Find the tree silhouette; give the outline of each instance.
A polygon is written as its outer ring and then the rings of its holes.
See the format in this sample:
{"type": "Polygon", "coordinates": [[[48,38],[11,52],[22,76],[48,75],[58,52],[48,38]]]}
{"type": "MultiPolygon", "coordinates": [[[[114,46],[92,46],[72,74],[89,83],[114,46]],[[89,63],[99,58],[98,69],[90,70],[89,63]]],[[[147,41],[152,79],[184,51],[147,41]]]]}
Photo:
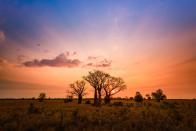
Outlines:
{"type": "Polygon", "coordinates": [[[71,93],[73,95],[78,97],[78,104],[81,104],[82,103],[82,99],[85,94],[86,96],[86,94],[85,90],[86,92],[85,83],[86,85],[85,81],[81,80],[83,81],[77,81],[74,83],[70,84],[70,90],[72,90],[68,92],[71,93]]]}
{"type": "Polygon", "coordinates": [[[162,93],[164,92],[160,89],[159,88],[156,92],[152,92],[152,94],[151,94],[153,99],[155,99],[159,102],[164,99],[166,99],[166,95],[162,93]]]}
{"type": "Polygon", "coordinates": [[[148,94],[146,94],[146,99],[151,100],[151,96],[148,94]]]}
{"type": "Polygon", "coordinates": [[[136,94],[134,98],[135,101],[138,102],[142,102],[143,101],[143,97],[140,92],[136,92],[136,94]]]}
{"type": "Polygon", "coordinates": [[[101,103],[101,95],[102,89],[106,86],[107,82],[107,80],[110,75],[101,71],[97,70],[96,70],[92,72],[90,71],[88,75],[83,77],[94,89],[94,105],[100,105],[101,103]],[[98,98],[97,96],[98,94],[98,98]]]}
{"type": "Polygon", "coordinates": [[[106,104],[110,103],[111,99],[111,95],[112,96],[116,94],[125,89],[126,89],[126,87],[125,83],[122,78],[118,77],[114,77],[110,76],[111,77],[108,77],[106,86],[104,87],[105,95],[105,99],[104,97],[105,104],[106,104]]]}
{"type": "Polygon", "coordinates": [[[39,94],[38,100],[41,102],[46,98],[46,94],[42,92],[42,93],[39,94]]]}

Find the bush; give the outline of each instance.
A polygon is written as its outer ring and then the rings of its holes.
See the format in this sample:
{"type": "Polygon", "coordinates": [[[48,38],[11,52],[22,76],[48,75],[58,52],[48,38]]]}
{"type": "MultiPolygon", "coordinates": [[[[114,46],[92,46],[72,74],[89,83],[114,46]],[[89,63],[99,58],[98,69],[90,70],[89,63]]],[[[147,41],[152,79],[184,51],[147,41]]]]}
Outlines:
{"type": "Polygon", "coordinates": [[[167,98],[165,94],[162,93],[164,92],[160,89],[159,88],[156,92],[152,92],[152,94],[151,94],[153,98],[154,99],[158,101],[159,103],[162,99],[163,100],[167,98]]]}
{"type": "Polygon", "coordinates": [[[127,107],[133,107],[134,106],[133,103],[129,103],[125,104],[127,107]]]}
{"type": "Polygon", "coordinates": [[[171,108],[172,109],[176,108],[177,103],[175,102],[168,102],[164,101],[161,105],[161,108],[166,109],[171,108]]]}
{"type": "Polygon", "coordinates": [[[85,103],[86,104],[91,104],[91,101],[90,100],[86,100],[85,103]]]}
{"type": "Polygon", "coordinates": [[[135,98],[131,97],[128,99],[132,100],[135,98]]]}
{"type": "Polygon", "coordinates": [[[44,93],[40,93],[38,98],[39,102],[41,102],[46,98],[46,94],[44,93]]]}
{"type": "Polygon", "coordinates": [[[136,92],[136,94],[134,98],[135,101],[138,102],[142,102],[143,101],[143,97],[140,92],[136,92]]]}
{"type": "Polygon", "coordinates": [[[64,98],[64,103],[69,103],[73,101],[73,97],[72,96],[68,96],[65,100],[64,98]]]}
{"type": "Polygon", "coordinates": [[[123,102],[115,102],[111,105],[116,106],[123,106],[123,102]]]}
{"type": "Polygon", "coordinates": [[[33,103],[30,103],[29,107],[28,108],[28,113],[38,113],[38,108],[35,107],[33,103]]]}

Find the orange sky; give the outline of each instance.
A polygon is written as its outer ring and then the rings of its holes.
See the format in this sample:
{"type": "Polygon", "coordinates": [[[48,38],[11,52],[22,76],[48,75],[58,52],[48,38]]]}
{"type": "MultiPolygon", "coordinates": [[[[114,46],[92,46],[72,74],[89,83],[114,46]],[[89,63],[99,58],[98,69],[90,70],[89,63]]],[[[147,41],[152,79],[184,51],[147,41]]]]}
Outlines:
{"type": "MultiPolygon", "coordinates": [[[[0,93],[0,97],[5,98],[37,97],[40,92],[44,92],[51,97],[65,97],[67,88],[70,83],[80,79],[90,71],[96,69],[102,70],[116,76],[122,77],[125,81],[128,88],[115,96],[117,97],[134,96],[136,91],[140,91],[144,96],[160,88],[164,91],[169,98],[196,98],[196,88],[196,26],[194,22],[196,22],[196,17],[193,6],[196,3],[188,3],[180,1],[178,6],[172,2],[158,2],[150,3],[130,2],[114,2],[113,4],[109,2],[97,2],[97,4],[86,2],[78,4],[70,2],[61,2],[49,3],[45,6],[42,2],[38,3],[20,3],[16,4],[3,2],[0,6],[0,93]],[[27,15],[30,20],[27,20],[23,17],[27,15]],[[68,8],[69,4],[73,5],[68,8]],[[22,7],[18,10],[18,6],[22,7]],[[73,18],[70,14],[73,14],[73,18]]],[[[93,88],[88,85],[88,95],[85,97],[92,97],[93,88]]]]}

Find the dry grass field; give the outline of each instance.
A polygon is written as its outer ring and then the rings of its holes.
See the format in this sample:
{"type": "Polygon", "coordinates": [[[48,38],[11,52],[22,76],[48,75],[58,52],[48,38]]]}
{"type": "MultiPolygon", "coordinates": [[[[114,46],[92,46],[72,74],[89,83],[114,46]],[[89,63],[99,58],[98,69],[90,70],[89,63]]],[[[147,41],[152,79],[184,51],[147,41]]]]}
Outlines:
{"type": "Polygon", "coordinates": [[[51,131],[59,130],[74,131],[96,131],[100,130],[105,131],[130,131],[195,131],[196,127],[196,100],[166,100],[158,102],[151,100],[146,100],[141,103],[136,103],[132,100],[112,100],[112,103],[108,105],[103,105],[99,107],[92,106],[91,104],[84,102],[89,100],[84,100],[82,104],[77,104],[77,101],[75,99],[73,102],[65,103],[63,99],[59,99],[55,100],[51,99],[52,100],[44,100],[42,103],[37,100],[0,100],[0,131],[12,131],[16,130],[21,131],[25,130],[30,131],[48,130],[51,131]]]}

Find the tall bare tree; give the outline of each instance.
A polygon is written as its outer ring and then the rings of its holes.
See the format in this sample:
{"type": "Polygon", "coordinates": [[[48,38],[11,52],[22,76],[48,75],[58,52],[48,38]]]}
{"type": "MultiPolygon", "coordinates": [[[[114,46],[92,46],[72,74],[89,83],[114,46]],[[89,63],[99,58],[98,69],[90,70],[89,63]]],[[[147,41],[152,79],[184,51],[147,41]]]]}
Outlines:
{"type": "Polygon", "coordinates": [[[98,70],[93,71],[92,72],[90,71],[88,75],[83,77],[94,89],[94,105],[100,105],[101,103],[101,95],[102,89],[106,86],[108,77],[109,77],[109,74],[103,72],[98,70]]]}
{"type": "Polygon", "coordinates": [[[104,86],[105,96],[104,100],[106,104],[110,103],[111,99],[111,95],[112,96],[116,94],[125,89],[126,89],[126,87],[125,83],[123,79],[119,77],[114,77],[110,76],[107,80],[107,83],[105,87],[104,86]]]}
{"type": "Polygon", "coordinates": [[[84,97],[86,94],[85,90],[86,92],[85,83],[86,85],[85,81],[81,80],[83,81],[77,81],[71,84],[70,85],[70,91],[67,91],[73,95],[78,97],[78,104],[81,104],[82,102],[83,95],[84,97]]]}

